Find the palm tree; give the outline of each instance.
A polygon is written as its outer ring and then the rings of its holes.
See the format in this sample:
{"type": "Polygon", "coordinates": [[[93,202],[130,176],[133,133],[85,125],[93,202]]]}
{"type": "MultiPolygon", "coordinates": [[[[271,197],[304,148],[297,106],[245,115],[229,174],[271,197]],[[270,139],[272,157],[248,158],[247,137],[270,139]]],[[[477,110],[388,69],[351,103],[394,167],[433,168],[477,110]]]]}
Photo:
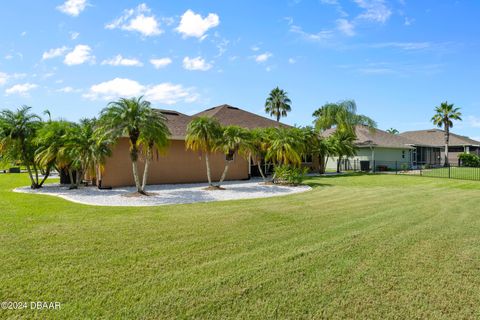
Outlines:
{"type": "MultiPolygon", "coordinates": [[[[166,128],[165,123],[165,119],[159,112],[155,112],[151,107],[151,103],[142,97],[136,98],[122,98],[117,101],[110,102],[107,107],[103,109],[101,113],[100,124],[102,135],[115,139],[124,135],[128,136],[130,147],[129,153],[132,164],[132,169],[137,193],[144,195],[148,195],[142,188],[144,185],[140,179],[138,168],[138,161],[142,143],[151,138],[150,131],[163,130],[166,128]]],[[[156,145],[157,141],[152,144],[156,145]]]]}
{"type": "Polygon", "coordinates": [[[153,160],[153,156],[156,151],[164,151],[169,144],[169,140],[170,132],[166,123],[167,120],[161,112],[157,110],[152,110],[152,114],[151,119],[142,130],[140,137],[140,143],[144,152],[145,156],[145,164],[142,182],[142,191],[145,191],[149,170],[151,160],[153,160]]]}
{"type": "MultiPolygon", "coordinates": [[[[334,128],[341,133],[347,133],[355,138],[355,129],[357,125],[362,125],[374,130],[377,126],[375,121],[365,115],[357,114],[357,109],[355,101],[351,100],[346,100],[336,103],[327,103],[313,113],[313,117],[315,117],[315,127],[320,133],[328,129],[334,128]]],[[[333,148],[332,145],[328,145],[331,141],[326,140],[321,153],[320,154],[320,163],[326,164],[327,150],[333,148]]],[[[325,167],[320,166],[320,173],[324,173],[325,167]]],[[[333,152],[327,152],[331,154],[333,152]]]]}
{"type": "Polygon", "coordinates": [[[201,151],[205,156],[207,175],[208,182],[210,187],[214,187],[212,183],[209,159],[209,153],[214,152],[217,148],[219,139],[220,139],[222,132],[220,123],[216,119],[209,117],[198,117],[191,121],[187,126],[186,143],[186,148],[195,151],[201,151]]]}
{"type": "Polygon", "coordinates": [[[362,125],[373,129],[377,126],[375,121],[365,115],[357,114],[357,109],[355,101],[351,100],[347,100],[336,103],[328,103],[318,109],[313,113],[313,117],[315,117],[315,125],[317,129],[321,131],[335,127],[341,131],[349,131],[355,134],[355,127],[358,125],[362,125]]]}
{"type": "Polygon", "coordinates": [[[454,106],[454,104],[450,104],[446,101],[435,108],[435,114],[431,120],[433,124],[440,128],[444,128],[445,155],[444,160],[444,165],[448,166],[449,163],[448,156],[450,130],[453,126],[452,120],[457,120],[462,121],[461,115],[460,108],[454,106]]]}
{"type": "Polygon", "coordinates": [[[265,103],[265,112],[271,116],[275,117],[277,122],[279,122],[281,117],[286,117],[287,113],[291,111],[291,100],[287,97],[287,92],[281,89],[278,86],[271,91],[265,103]]]}
{"type": "Polygon", "coordinates": [[[38,115],[30,112],[31,107],[23,106],[16,110],[18,111],[4,110],[0,112],[0,154],[5,158],[15,161],[20,161],[26,167],[31,183],[31,187],[35,189],[40,188],[44,182],[39,182],[39,175],[37,163],[35,162],[34,155],[35,147],[34,142],[37,131],[42,126],[41,119],[38,115]]]}
{"type": "Polygon", "coordinates": [[[238,126],[228,126],[223,128],[223,131],[217,147],[217,151],[222,151],[226,156],[225,166],[219,182],[217,187],[220,187],[226,177],[229,167],[230,163],[234,160],[235,155],[238,154],[243,157],[248,158],[249,152],[251,150],[250,146],[251,142],[251,136],[247,130],[238,126]]]}
{"type": "Polygon", "coordinates": [[[400,133],[399,132],[397,129],[393,128],[390,128],[386,130],[388,133],[396,135],[400,133]]]}
{"type": "Polygon", "coordinates": [[[262,162],[265,158],[267,150],[267,135],[265,129],[257,128],[249,131],[250,138],[249,136],[250,142],[247,146],[249,155],[253,163],[257,165],[260,174],[263,180],[266,181],[265,175],[262,169],[262,162]]]}
{"type": "Polygon", "coordinates": [[[337,173],[340,173],[341,166],[341,162],[344,156],[348,158],[349,157],[355,156],[356,152],[356,148],[354,142],[356,137],[351,132],[345,131],[337,131],[331,136],[332,150],[334,155],[338,157],[337,168],[337,173]]]}
{"type": "Polygon", "coordinates": [[[292,165],[297,166],[301,164],[301,155],[304,148],[301,135],[297,128],[292,129],[282,128],[275,128],[270,131],[270,143],[267,150],[266,157],[265,157],[267,161],[271,161],[278,166],[285,165],[292,165]]]}
{"type": "Polygon", "coordinates": [[[37,147],[35,151],[35,161],[39,163],[42,167],[46,168],[46,177],[53,167],[60,173],[64,170],[68,170],[72,160],[65,154],[64,149],[66,142],[66,138],[69,136],[68,133],[73,132],[75,124],[64,120],[52,121],[46,122],[39,130],[35,142],[37,147]]]}

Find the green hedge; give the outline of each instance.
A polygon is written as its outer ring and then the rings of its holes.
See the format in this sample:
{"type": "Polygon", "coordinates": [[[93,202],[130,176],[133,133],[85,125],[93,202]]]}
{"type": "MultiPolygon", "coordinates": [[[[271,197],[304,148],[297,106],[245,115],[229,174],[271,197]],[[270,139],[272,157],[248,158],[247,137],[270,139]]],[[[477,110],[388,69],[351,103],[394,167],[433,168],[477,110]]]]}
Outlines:
{"type": "Polygon", "coordinates": [[[479,156],[474,154],[463,153],[459,155],[459,157],[462,166],[471,167],[480,167],[480,158],[479,156]]]}
{"type": "Polygon", "coordinates": [[[299,168],[288,165],[283,165],[275,167],[275,175],[276,177],[274,182],[277,183],[284,184],[297,185],[302,183],[305,177],[308,172],[308,168],[299,168]]]}

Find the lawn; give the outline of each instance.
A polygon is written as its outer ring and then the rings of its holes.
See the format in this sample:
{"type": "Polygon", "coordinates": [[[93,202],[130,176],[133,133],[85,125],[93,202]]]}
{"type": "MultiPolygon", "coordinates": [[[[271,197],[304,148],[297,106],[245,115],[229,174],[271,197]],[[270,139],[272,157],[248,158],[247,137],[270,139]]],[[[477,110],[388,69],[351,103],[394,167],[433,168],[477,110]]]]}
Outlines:
{"type": "Polygon", "coordinates": [[[480,168],[466,167],[453,167],[449,168],[440,168],[428,169],[422,170],[422,175],[430,177],[452,178],[453,179],[473,180],[480,181],[480,168]]]}
{"type": "Polygon", "coordinates": [[[61,311],[0,310],[0,318],[84,319],[235,318],[261,319],[276,318],[334,318],[407,319],[419,318],[442,319],[480,317],[480,182],[388,175],[355,175],[315,178],[308,181],[315,189],[305,193],[277,198],[142,208],[110,208],[79,205],[54,197],[11,193],[11,188],[27,184],[26,175],[2,175],[0,181],[0,301],[61,301],[61,311]]]}

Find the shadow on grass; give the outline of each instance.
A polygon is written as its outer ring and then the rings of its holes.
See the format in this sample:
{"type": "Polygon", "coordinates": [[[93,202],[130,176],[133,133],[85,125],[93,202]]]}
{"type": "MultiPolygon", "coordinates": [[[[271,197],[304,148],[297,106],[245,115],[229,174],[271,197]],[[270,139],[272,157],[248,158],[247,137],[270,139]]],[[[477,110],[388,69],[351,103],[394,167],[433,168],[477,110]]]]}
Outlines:
{"type": "Polygon", "coordinates": [[[315,189],[321,187],[332,187],[335,185],[330,183],[326,183],[326,181],[330,181],[335,180],[346,178],[361,176],[367,176],[372,174],[361,172],[345,172],[347,173],[337,174],[331,174],[315,176],[311,176],[306,179],[302,184],[307,185],[313,189],[315,189]]]}

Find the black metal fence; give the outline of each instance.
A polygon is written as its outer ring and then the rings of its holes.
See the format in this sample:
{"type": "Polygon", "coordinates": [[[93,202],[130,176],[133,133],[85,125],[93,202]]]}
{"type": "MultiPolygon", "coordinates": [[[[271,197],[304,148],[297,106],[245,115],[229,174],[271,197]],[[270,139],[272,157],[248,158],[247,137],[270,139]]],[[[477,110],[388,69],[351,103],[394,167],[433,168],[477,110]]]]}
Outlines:
{"type": "Polygon", "coordinates": [[[376,160],[372,161],[354,160],[343,160],[340,164],[340,169],[343,171],[367,172],[379,174],[385,174],[408,175],[441,178],[467,180],[480,181],[480,167],[471,167],[463,166],[460,164],[452,164],[446,165],[422,163],[414,163],[403,161],[384,161],[376,160]]]}

